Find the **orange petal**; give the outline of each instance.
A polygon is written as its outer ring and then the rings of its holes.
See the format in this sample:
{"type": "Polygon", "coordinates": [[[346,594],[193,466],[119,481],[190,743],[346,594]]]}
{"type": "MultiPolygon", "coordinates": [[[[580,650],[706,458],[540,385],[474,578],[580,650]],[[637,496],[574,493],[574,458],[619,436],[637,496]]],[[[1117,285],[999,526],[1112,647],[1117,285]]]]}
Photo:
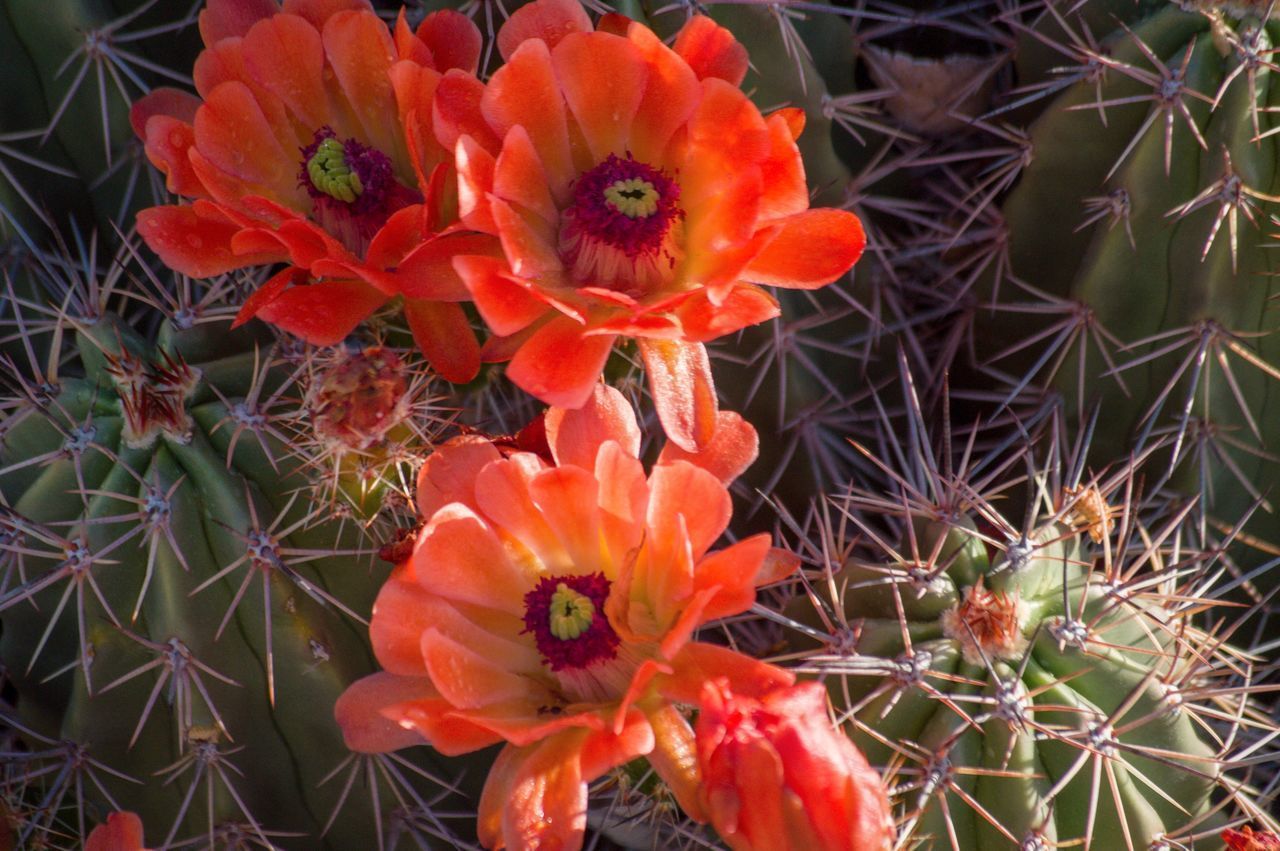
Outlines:
{"type": "Polygon", "coordinates": [[[337,700],[334,709],[334,716],[343,733],[345,743],[350,750],[365,753],[384,753],[424,743],[422,736],[413,730],[405,729],[382,715],[383,708],[411,700],[439,699],[439,694],[426,677],[407,677],[384,672],[378,672],[363,678],[350,685],[337,700]]]}
{"type": "Polygon", "coordinates": [[[740,285],[733,286],[719,303],[714,302],[706,289],[697,291],[676,310],[683,333],[683,338],[690,341],[706,342],[773,318],[780,314],[779,304],[771,295],[755,287],[740,285]]]}
{"type": "Polygon", "coordinates": [[[166,177],[166,186],[171,192],[190,197],[208,196],[208,191],[192,167],[188,153],[195,143],[195,133],[191,123],[166,115],[154,115],[147,122],[144,135],[145,150],[148,158],[166,177]]]}
{"type": "Polygon", "coordinates": [[[558,465],[572,465],[588,470],[594,470],[599,449],[606,441],[613,440],[631,457],[638,457],[641,437],[633,408],[618,390],[603,384],[595,384],[585,404],[577,409],[552,408],[546,412],[545,424],[548,443],[558,465]]]}
{"type": "Polygon", "coordinates": [[[209,0],[198,16],[198,28],[205,46],[209,47],[226,38],[244,36],[258,20],[270,17],[278,12],[279,8],[274,0],[209,0]]]}
{"type": "Polygon", "coordinates": [[[396,276],[401,285],[401,291],[407,298],[421,298],[442,301],[465,301],[472,298],[464,281],[454,268],[453,261],[458,256],[474,256],[480,259],[501,257],[502,250],[497,240],[487,234],[458,232],[421,242],[414,250],[397,263],[396,276]]]}
{"type": "MultiPolygon", "coordinates": [[[[147,851],[143,846],[143,827],[140,819],[134,812],[118,811],[109,814],[106,822],[95,827],[88,837],[84,846],[84,851],[147,851]]],[[[10,839],[6,834],[5,839],[10,839]]]]}
{"type": "Polygon", "coordinates": [[[554,229],[546,222],[531,216],[527,218],[501,199],[491,196],[489,200],[490,210],[497,228],[503,251],[515,276],[530,279],[553,279],[564,270],[555,241],[556,237],[554,229]]]}
{"type": "Polygon", "coordinates": [[[195,114],[201,104],[201,100],[188,92],[168,87],[157,87],[134,102],[130,108],[129,119],[135,135],[144,140],[146,135],[146,125],[149,119],[155,116],[166,116],[190,124],[194,121],[195,114]]]}
{"type": "Polygon", "coordinates": [[[477,69],[482,46],[482,39],[479,29],[470,18],[452,9],[443,9],[428,14],[417,29],[416,35],[430,49],[436,70],[443,73],[451,69],[458,69],[468,74],[474,74],[477,69]]]}
{"type": "MultiPolygon", "coordinates": [[[[548,175],[552,195],[561,206],[568,202],[569,184],[577,175],[571,156],[564,101],[554,72],[546,43],[536,38],[523,43],[506,64],[492,75],[482,98],[481,110],[489,125],[502,138],[515,125],[524,126],[548,175]]],[[[532,3],[517,11],[533,8],[539,4],[532,3]]]]}
{"type": "Polygon", "coordinates": [[[423,518],[430,518],[443,506],[452,502],[459,502],[477,511],[476,488],[477,477],[484,466],[501,459],[501,455],[487,439],[473,435],[463,435],[455,438],[428,455],[418,474],[416,497],[418,515],[423,518]]]}
{"type": "Polygon", "coordinates": [[[655,408],[668,438],[686,451],[697,452],[709,443],[715,432],[718,407],[706,349],[701,343],[688,343],[675,340],[639,339],[638,346],[645,368],[655,408]]]}
{"type": "Polygon", "coordinates": [[[470,136],[476,145],[492,154],[499,150],[501,142],[481,113],[481,103],[486,86],[473,76],[453,69],[444,75],[436,89],[433,105],[433,122],[437,139],[446,150],[454,150],[461,136],[470,136]]]}
{"type": "Polygon", "coordinates": [[[568,559],[558,537],[551,528],[534,502],[529,488],[533,480],[546,466],[537,456],[530,453],[517,453],[511,457],[485,467],[477,475],[475,485],[475,497],[480,509],[496,529],[508,540],[513,539],[530,552],[532,556],[543,563],[562,563],[568,559]]]}
{"type": "Polygon", "coordinates": [[[505,665],[505,660],[495,659],[474,650],[432,627],[421,635],[422,653],[433,684],[445,700],[461,709],[476,708],[504,701],[529,696],[534,683],[526,677],[511,672],[505,665]]]}
{"type": "Polygon", "coordinates": [[[674,795],[682,810],[696,821],[704,824],[708,818],[700,802],[701,779],[693,730],[682,714],[670,704],[665,702],[647,713],[653,731],[655,742],[653,750],[648,754],[648,761],[674,795]]]}
{"type": "Polygon", "coordinates": [[[242,49],[246,66],[258,84],[279,98],[301,124],[311,128],[318,128],[327,123],[328,103],[323,84],[325,55],[318,29],[296,15],[277,15],[254,26],[244,38],[242,49]]]}
{"type": "Polygon", "coordinates": [[[433,596],[416,583],[392,578],[383,584],[375,602],[369,628],[370,643],[378,662],[388,673],[405,676],[425,677],[427,673],[421,653],[420,641],[422,633],[433,624],[427,616],[433,596]]]}
{"type": "Polygon", "coordinates": [[[760,697],[777,688],[791,686],[796,677],[790,672],[724,647],[698,642],[691,642],[683,647],[671,662],[673,673],[659,678],[658,688],[664,696],[676,703],[697,704],[703,687],[707,682],[718,677],[727,677],[736,693],[752,697],[760,697]]]}
{"type": "Polygon", "coordinates": [[[415,341],[431,365],[445,380],[455,383],[468,383],[478,374],[480,363],[480,348],[465,312],[458,303],[431,301],[424,299],[407,298],[404,305],[405,314],[415,341]]]}
{"type": "Polygon", "coordinates": [[[283,9],[284,13],[300,16],[312,24],[317,31],[322,31],[327,20],[340,12],[349,11],[371,11],[372,8],[368,0],[284,0],[283,9]]]}
{"type": "Polygon", "coordinates": [[[685,518],[685,531],[694,560],[700,559],[725,530],[732,513],[732,502],[725,487],[708,471],[684,462],[656,466],[650,474],[650,500],[648,521],[653,545],[659,548],[679,546],[680,533],[675,522],[680,515],[685,518]]]}
{"type": "Polygon", "coordinates": [[[648,72],[638,49],[626,39],[605,33],[583,32],[566,35],[552,52],[552,63],[566,102],[584,136],[592,157],[588,169],[611,154],[622,156],[628,150],[631,126],[643,96],[648,72]]]}
{"type": "Polygon", "coordinates": [[[849,211],[823,208],[810,210],[773,223],[779,227],[776,235],[751,262],[743,273],[744,279],[758,283],[791,288],[814,289],[827,285],[845,274],[861,256],[865,243],[865,237],[859,218],[849,211]]]}
{"type": "Polygon", "coordinates": [[[770,550],[770,534],[762,533],[737,542],[729,547],[709,554],[697,564],[694,577],[694,587],[699,590],[715,588],[716,594],[706,605],[701,615],[704,622],[740,613],[749,609],[755,601],[756,580],[770,550]]]}
{"type": "Polygon", "coordinates": [[[250,294],[241,307],[232,325],[232,329],[237,328],[256,317],[260,309],[271,302],[290,285],[301,285],[306,283],[308,276],[305,270],[294,267],[289,267],[274,275],[256,290],[250,294]]]}
{"type": "Polygon", "coordinates": [[[633,121],[629,144],[634,157],[643,162],[664,163],[667,145],[676,130],[684,125],[692,114],[701,95],[701,89],[696,76],[685,61],[669,48],[646,26],[636,23],[627,29],[627,36],[648,66],[644,94],[633,121]]]}
{"type": "Polygon", "coordinates": [[[509,61],[518,48],[528,40],[541,40],[549,48],[554,48],[566,35],[576,32],[591,32],[593,28],[589,18],[578,0],[536,0],[517,9],[502,27],[497,35],[497,44],[503,59],[509,61]]]}
{"type": "Polygon", "coordinates": [[[513,278],[505,261],[490,257],[459,256],[453,259],[454,267],[467,288],[482,318],[495,334],[505,336],[519,332],[548,312],[547,304],[533,295],[525,282],[513,278]]]}
{"type": "Polygon", "coordinates": [[[433,698],[409,700],[384,706],[381,711],[384,718],[402,728],[414,731],[437,751],[446,756],[455,756],[465,754],[496,744],[503,740],[500,736],[459,716],[455,707],[438,695],[433,698]]]}
{"type": "Polygon", "coordinates": [[[282,198],[296,197],[298,193],[296,185],[299,162],[296,149],[286,150],[281,143],[282,137],[270,121],[248,86],[238,81],[229,81],[219,85],[209,93],[204,104],[198,112],[194,124],[198,150],[218,169],[243,181],[269,189],[282,198]]]}
{"type": "Polygon", "coordinates": [[[696,15],[689,20],[677,36],[673,49],[688,63],[699,79],[719,78],[736,87],[740,85],[746,74],[749,62],[747,51],[734,37],[731,32],[722,27],[706,16],[696,15]]]}
{"type": "Polygon", "coordinates": [[[658,460],[658,465],[685,461],[707,470],[724,484],[728,485],[750,466],[759,454],[759,437],[754,427],[735,412],[721,410],[718,415],[716,429],[711,441],[700,452],[690,453],[673,443],[667,443],[662,450],[658,460]]]}
{"type": "Polygon", "coordinates": [[[549,191],[546,173],[524,126],[517,125],[507,133],[495,165],[493,177],[493,191],[497,196],[538,216],[549,225],[558,225],[559,213],[549,191]]]}
{"type": "Polygon", "coordinates": [[[793,109],[784,109],[770,115],[766,120],[770,141],[770,151],[768,156],[761,164],[763,183],[763,192],[758,215],[762,221],[793,215],[809,208],[809,196],[801,154],[795,142],[793,114],[800,113],[799,126],[803,126],[803,112],[793,109]]]}
{"type": "Polygon", "coordinates": [[[634,454],[624,449],[617,443],[611,441],[604,443],[596,457],[594,474],[599,484],[598,502],[601,510],[602,536],[604,546],[614,564],[621,564],[643,542],[649,492],[642,463],[634,454]]]}
{"type": "Polygon", "coordinates": [[[419,583],[430,592],[448,599],[497,610],[521,618],[524,612],[524,595],[532,586],[532,580],[521,566],[515,564],[492,529],[468,507],[460,504],[451,504],[437,510],[421,533],[411,562],[419,583]]]}
{"type": "Polygon", "coordinates": [[[571,408],[579,407],[587,401],[602,372],[615,338],[611,336],[584,336],[582,326],[568,317],[560,316],[544,324],[522,344],[507,367],[507,376],[518,386],[550,405],[571,408]]]}
{"type": "Polygon", "coordinates": [[[495,161],[492,155],[469,136],[462,136],[457,143],[455,154],[458,186],[458,211],[461,222],[470,229],[496,235],[499,230],[492,213],[490,201],[494,175],[495,161]]]}
{"type": "Polygon", "coordinates": [[[591,570],[603,569],[609,575],[608,551],[604,548],[601,531],[601,515],[598,505],[598,484],[591,472],[577,467],[559,467],[541,471],[529,483],[529,493],[550,529],[555,533],[572,564],[591,570]]]}
{"type": "Polygon", "coordinates": [[[436,165],[449,157],[446,151],[437,141],[432,124],[432,105],[441,77],[438,72],[412,61],[401,60],[393,64],[389,70],[389,76],[395,95],[401,123],[404,129],[406,144],[419,186],[425,185],[430,179],[428,175],[436,165]]]}
{"type": "Polygon", "coordinates": [[[191,205],[155,207],[140,211],[137,217],[137,231],[147,244],[168,267],[183,274],[198,278],[209,277],[246,266],[277,261],[284,258],[284,251],[278,251],[268,255],[238,255],[231,249],[231,241],[240,228],[225,218],[214,214],[199,214],[191,205]]]}
{"type": "Polygon", "coordinates": [[[322,36],[325,53],[352,115],[359,123],[361,139],[396,161],[403,161],[404,142],[396,122],[388,119],[399,114],[389,74],[390,67],[395,60],[394,44],[386,25],[371,11],[341,11],[329,18],[323,26],[322,36]]]}
{"type": "Polygon", "coordinates": [[[361,280],[325,280],[302,286],[295,286],[280,292],[269,302],[261,305],[256,312],[257,317],[314,345],[325,346],[338,344],[362,321],[387,300],[387,296],[361,280]]]}

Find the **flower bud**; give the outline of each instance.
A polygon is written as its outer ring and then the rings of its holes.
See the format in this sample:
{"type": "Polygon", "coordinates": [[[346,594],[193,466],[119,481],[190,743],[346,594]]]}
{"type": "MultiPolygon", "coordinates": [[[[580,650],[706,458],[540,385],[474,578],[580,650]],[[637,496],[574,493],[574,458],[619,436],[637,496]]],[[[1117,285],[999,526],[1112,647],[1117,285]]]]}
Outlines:
{"type": "Polygon", "coordinates": [[[852,742],[833,728],[826,711],[826,692],[820,684],[810,682],[772,691],[759,699],[733,694],[724,678],[704,686],[696,729],[698,759],[703,782],[704,806],[719,834],[736,851],[877,851],[890,848],[895,832],[887,798],[880,779],[852,742]]]}

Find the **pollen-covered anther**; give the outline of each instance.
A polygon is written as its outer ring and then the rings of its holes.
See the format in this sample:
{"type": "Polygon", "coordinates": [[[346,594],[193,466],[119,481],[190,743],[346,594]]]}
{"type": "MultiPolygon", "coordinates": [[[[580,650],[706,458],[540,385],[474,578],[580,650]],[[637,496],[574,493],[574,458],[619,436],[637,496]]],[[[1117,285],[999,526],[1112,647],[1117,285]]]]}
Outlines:
{"type": "Polygon", "coordinates": [[[391,160],[386,154],[355,139],[340,139],[332,128],[325,126],[316,131],[312,143],[302,149],[297,182],[312,199],[314,220],[355,254],[363,255],[373,237],[396,210],[421,201],[421,194],[398,183],[391,160]]]}
{"type": "Polygon", "coordinates": [[[578,670],[616,658],[620,640],[604,613],[604,604],[607,599],[611,583],[601,572],[583,576],[543,577],[534,589],[525,595],[524,633],[531,633],[540,654],[552,672],[578,670]]]}
{"type": "Polygon", "coordinates": [[[945,635],[959,644],[965,660],[971,664],[980,665],[998,659],[1014,659],[1020,657],[1027,647],[1027,639],[1023,634],[1021,626],[1025,608],[1016,594],[987,590],[980,581],[969,588],[960,603],[943,613],[941,620],[945,635]]]}

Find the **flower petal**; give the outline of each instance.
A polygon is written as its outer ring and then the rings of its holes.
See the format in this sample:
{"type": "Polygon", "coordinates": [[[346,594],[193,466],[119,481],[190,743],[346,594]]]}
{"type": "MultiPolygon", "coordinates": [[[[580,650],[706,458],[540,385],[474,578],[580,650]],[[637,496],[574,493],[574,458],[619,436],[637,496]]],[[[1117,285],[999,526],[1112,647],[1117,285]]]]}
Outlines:
{"type": "Polygon", "coordinates": [[[585,32],[566,35],[552,51],[552,63],[566,102],[584,136],[591,155],[590,162],[578,164],[586,170],[605,160],[611,153],[622,157],[628,149],[632,122],[641,103],[648,71],[636,47],[626,39],[606,33],[585,32]]]}
{"type": "Polygon", "coordinates": [[[615,338],[611,336],[584,336],[582,325],[562,315],[540,327],[517,351],[507,368],[507,375],[518,386],[547,403],[558,407],[577,408],[586,402],[602,372],[615,338]]]}
{"type": "Polygon", "coordinates": [[[571,565],[603,570],[612,579],[611,563],[601,531],[601,515],[598,504],[598,483],[590,471],[575,467],[558,467],[540,471],[529,484],[530,495],[547,524],[558,537],[571,565]]]}
{"type": "Polygon", "coordinates": [[[685,531],[695,561],[701,558],[726,529],[732,513],[732,501],[724,485],[706,470],[688,463],[676,462],[657,466],[650,474],[650,501],[648,522],[650,531],[650,543],[658,553],[670,545],[680,546],[676,518],[683,516],[685,520],[685,531]]]}
{"type": "Polygon", "coordinates": [[[845,274],[861,256],[865,243],[865,236],[859,219],[852,213],[843,210],[824,208],[809,210],[773,223],[779,230],[743,272],[744,279],[757,283],[783,287],[809,289],[825,286],[845,274]]]}
{"type": "Polygon", "coordinates": [[[467,288],[482,318],[495,334],[505,336],[517,333],[548,312],[548,305],[532,293],[527,283],[510,275],[508,264],[504,260],[488,257],[458,256],[453,259],[454,267],[467,288]]]}
{"type": "Polygon", "coordinates": [[[144,836],[142,822],[136,813],[124,811],[117,811],[109,814],[106,822],[95,827],[88,837],[84,846],[84,851],[146,851],[143,847],[144,836]]]}
{"type": "Polygon", "coordinates": [[[404,305],[404,312],[415,341],[431,365],[445,380],[455,383],[466,383],[475,378],[480,368],[480,348],[465,312],[458,303],[406,298],[404,305]]]}
{"type": "Polygon", "coordinates": [[[634,157],[641,162],[662,163],[669,142],[677,129],[684,125],[692,114],[701,95],[701,89],[696,76],[686,63],[646,26],[632,22],[627,31],[627,36],[648,65],[644,94],[633,121],[629,144],[634,157]]]}
{"type": "Polygon", "coordinates": [[[555,232],[546,222],[540,219],[533,221],[515,210],[506,202],[496,197],[489,197],[490,211],[496,224],[504,253],[515,275],[525,278],[534,279],[552,278],[564,270],[555,241],[555,232]]]}
{"type": "Polygon", "coordinates": [[[332,17],[343,11],[373,11],[368,0],[284,0],[282,11],[287,14],[297,15],[305,19],[313,25],[317,31],[322,31],[326,22],[332,17]]]}
{"type": "Polygon", "coordinates": [[[365,753],[384,753],[423,743],[423,738],[417,731],[405,729],[382,714],[383,708],[408,701],[439,699],[439,694],[426,677],[408,677],[385,672],[378,672],[363,678],[350,685],[337,700],[334,707],[334,716],[343,733],[345,743],[350,750],[365,753]]]}
{"type": "Polygon", "coordinates": [[[727,486],[750,466],[759,455],[759,437],[754,427],[735,412],[722,410],[718,413],[716,430],[710,442],[700,452],[690,453],[673,443],[667,443],[662,450],[657,463],[664,464],[685,461],[707,470],[727,486]]]}
{"type": "Polygon", "coordinates": [[[711,295],[706,289],[697,291],[678,308],[676,312],[684,332],[683,338],[690,341],[706,342],[773,318],[781,314],[778,302],[769,294],[753,286],[740,285],[732,287],[719,303],[712,300],[711,295]]]}
{"type": "Polygon", "coordinates": [[[432,593],[451,600],[494,609],[518,617],[524,614],[524,596],[532,586],[532,581],[523,568],[515,563],[491,528],[469,508],[460,504],[449,504],[437,511],[420,534],[412,559],[412,565],[419,584],[432,593]]]}
{"type": "Polygon", "coordinates": [[[675,52],[685,59],[700,80],[711,77],[720,78],[735,87],[739,86],[745,77],[749,63],[747,51],[735,38],[731,32],[704,15],[696,15],[689,20],[677,36],[674,46],[675,52]]]}
{"type": "Polygon", "coordinates": [[[399,114],[389,71],[395,59],[394,44],[387,27],[372,11],[341,11],[324,22],[322,36],[325,53],[352,116],[359,124],[361,139],[396,161],[403,162],[406,158],[404,141],[391,117],[399,114]]]}
{"type": "Polygon", "coordinates": [[[708,445],[715,432],[718,407],[706,349],[702,344],[647,338],[638,341],[638,346],[645,368],[655,408],[668,438],[686,451],[696,452],[708,445]]]}
{"type": "Polygon", "coordinates": [[[585,405],[577,409],[552,408],[546,412],[545,423],[548,442],[558,465],[573,465],[589,471],[595,469],[598,450],[607,441],[616,441],[623,451],[633,457],[639,457],[641,434],[632,406],[619,391],[606,385],[595,384],[585,405]]]}
{"type": "Polygon", "coordinates": [[[397,263],[396,276],[401,285],[401,292],[408,298],[421,298],[439,301],[468,301],[471,296],[464,281],[454,268],[453,261],[456,256],[465,255],[492,258],[502,257],[501,245],[488,234],[457,232],[422,241],[410,253],[397,263]]]}
{"type": "Polygon", "coordinates": [[[472,230],[496,235],[499,231],[492,212],[490,201],[494,178],[495,158],[467,134],[459,138],[455,150],[458,187],[458,214],[463,225],[472,230]]]}
{"type": "MultiPolygon", "coordinates": [[[[515,125],[524,126],[548,175],[550,188],[559,205],[568,204],[570,184],[577,174],[571,155],[564,102],[546,43],[537,38],[522,43],[505,65],[494,73],[485,89],[481,104],[482,113],[493,130],[502,138],[515,125]]],[[[536,7],[538,2],[520,8],[517,13],[536,7]]]]}
{"type": "Polygon", "coordinates": [[[520,452],[502,461],[485,466],[477,475],[475,481],[475,497],[480,509],[505,539],[512,539],[530,552],[531,556],[543,564],[568,562],[569,558],[560,541],[535,503],[530,491],[531,484],[538,474],[547,468],[545,463],[532,453],[520,452]]]}
{"type": "Polygon", "coordinates": [[[593,28],[590,19],[578,0],[536,0],[517,9],[502,27],[497,35],[497,44],[503,59],[509,61],[518,48],[528,40],[540,40],[549,48],[553,48],[567,35],[574,32],[591,32],[593,28]]]}
{"type": "Polygon", "coordinates": [[[486,121],[481,111],[481,104],[486,85],[471,75],[453,69],[445,74],[438,84],[432,106],[432,119],[437,139],[446,150],[454,150],[461,136],[470,136],[477,145],[492,154],[498,151],[501,145],[500,139],[486,121]]]}
{"type": "Polygon", "coordinates": [[[773,112],[766,120],[771,146],[769,155],[761,164],[764,190],[759,211],[760,220],[766,221],[802,212],[809,208],[809,196],[801,154],[795,140],[795,126],[804,127],[804,113],[794,107],[773,112]]]}
{"type": "Polygon", "coordinates": [[[507,133],[494,168],[492,191],[501,198],[536,215],[549,225],[554,227],[559,221],[559,213],[548,188],[546,173],[525,128],[517,124],[507,133]]]}
{"type": "Polygon", "coordinates": [[[238,81],[229,81],[220,84],[207,95],[204,103],[197,113],[194,125],[198,149],[218,170],[262,189],[250,194],[267,194],[277,199],[295,201],[300,204],[305,195],[296,187],[298,160],[291,133],[282,133],[269,118],[248,86],[238,81]]]}
{"type": "Polygon", "coordinates": [[[487,465],[502,458],[490,441],[475,435],[464,435],[452,439],[428,455],[418,474],[416,497],[416,506],[420,517],[430,518],[440,509],[449,503],[457,502],[478,511],[476,487],[477,475],[487,465]]]}
{"type": "Polygon", "coordinates": [[[474,74],[477,69],[482,46],[482,38],[479,29],[469,17],[451,9],[443,9],[428,14],[417,28],[416,35],[430,49],[436,70],[442,73],[452,69],[457,69],[468,74],[474,74]]]}
{"type": "Polygon", "coordinates": [[[280,292],[269,302],[261,305],[256,312],[257,317],[315,345],[326,346],[338,344],[362,321],[387,300],[387,296],[361,280],[324,280],[307,285],[291,287],[280,292]]]}
{"type": "Polygon", "coordinates": [[[241,255],[232,250],[231,241],[240,229],[211,205],[186,206],[153,207],[139,212],[137,218],[137,232],[168,267],[183,274],[199,278],[209,277],[246,266],[280,261],[285,258],[285,251],[241,255]]]}
{"type": "Polygon", "coordinates": [[[728,547],[709,554],[699,562],[695,570],[694,585],[696,590],[717,588],[715,596],[708,602],[702,613],[703,622],[738,614],[749,609],[755,601],[756,580],[770,551],[770,534],[761,533],[739,541],[728,547]]]}
{"type": "Polygon", "coordinates": [[[311,128],[318,128],[327,123],[328,101],[323,84],[325,56],[319,30],[300,17],[281,14],[257,23],[244,38],[242,49],[246,67],[258,84],[278,97],[300,123],[311,128]]]}
{"type": "Polygon", "coordinates": [[[208,0],[198,17],[198,28],[205,46],[209,47],[226,38],[244,36],[258,20],[270,17],[278,12],[279,8],[274,0],[208,0]]]}
{"type": "Polygon", "coordinates": [[[505,658],[495,657],[482,652],[485,648],[473,648],[435,628],[430,628],[421,634],[422,654],[432,682],[446,701],[460,709],[477,708],[514,699],[530,697],[537,699],[544,697],[536,683],[525,676],[513,672],[508,666],[505,658]]]}
{"type": "Polygon", "coordinates": [[[718,677],[727,677],[736,693],[754,697],[760,697],[777,688],[793,685],[795,678],[793,673],[724,647],[698,642],[691,642],[683,647],[671,661],[672,673],[659,678],[658,687],[663,696],[677,703],[697,704],[704,684],[718,677]]]}

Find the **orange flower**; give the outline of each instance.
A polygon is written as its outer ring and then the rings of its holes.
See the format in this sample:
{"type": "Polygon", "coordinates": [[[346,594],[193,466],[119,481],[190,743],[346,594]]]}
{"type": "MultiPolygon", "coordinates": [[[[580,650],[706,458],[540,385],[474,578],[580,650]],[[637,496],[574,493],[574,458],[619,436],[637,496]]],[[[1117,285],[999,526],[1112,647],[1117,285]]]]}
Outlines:
{"type": "Polygon", "coordinates": [[[1280,851],[1280,837],[1271,832],[1255,832],[1250,826],[1243,826],[1240,831],[1228,829],[1223,832],[1221,837],[1225,842],[1229,851],[1280,851]]]}
{"type": "Polygon", "coordinates": [[[98,826],[91,832],[84,847],[84,851],[147,851],[143,846],[143,828],[138,816],[131,812],[118,811],[110,814],[105,823],[98,826]]]}
{"type": "Polygon", "coordinates": [[[789,673],[717,646],[690,641],[697,625],[746,610],[754,601],[756,585],[779,578],[796,566],[793,560],[773,555],[767,534],[755,536],[713,553],[708,550],[729,522],[731,505],[726,486],[756,455],[755,430],[727,411],[705,453],[693,457],[670,448],[647,477],[637,457],[641,436],[631,409],[618,391],[598,385],[580,410],[551,409],[544,418],[550,460],[536,453],[499,448],[479,436],[459,437],[429,457],[418,479],[419,510],[427,520],[410,558],[399,566],[378,596],[370,628],[374,650],[385,671],[360,680],[345,692],[334,710],[351,749],[378,752],[426,742],[451,756],[507,741],[488,779],[480,805],[480,840],[492,847],[566,849],[579,848],[585,826],[587,783],[615,766],[645,754],[691,815],[700,818],[692,730],[673,703],[692,704],[711,671],[750,695],[792,682],[789,673]]]}
{"type": "Polygon", "coordinates": [[[459,303],[470,296],[450,265],[453,253],[496,253],[493,237],[447,229],[456,219],[451,158],[429,130],[434,90],[444,73],[472,74],[478,60],[481,36],[472,21],[453,11],[435,12],[413,33],[401,15],[393,35],[364,0],[286,0],[281,10],[273,0],[210,0],[199,21],[206,47],[193,68],[199,98],[173,89],[158,89],[135,103],[130,117],[151,161],[166,174],[168,188],[193,203],[150,208],[138,214],[138,232],[167,265],[184,274],[205,277],[256,264],[284,262],[290,264],[248,299],[237,321],[257,316],[317,345],[333,345],[392,296],[404,295],[407,319],[420,346],[441,374],[454,381],[470,380],[479,368],[479,346],[459,303]]]}
{"type": "Polygon", "coordinates": [[[778,315],[777,302],[758,285],[817,289],[845,274],[859,257],[865,240],[858,218],[844,210],[811,209],[797,139],[805,120],[800,109],[782,109],[765,118],[738,88],[747,70],[747,54],[729,33],[704,16],[693,17],[669,49],[648,28],[617,15],[606,16],[596,31],[577,0],[537,0],[515,11],[496,38],[506,63],[483,88],[447,73],[436,94],[439,140],[456,151],[462,222],[500,238],[506,258],[460,256],[453,262],[494,334],[484,354],[491,360],[512,359],[507,373],[516,384],[554,406],[577,408],[588,398],[616,339],[636,337],[659,415],[670,439],[690,452],[707,443],[716,427],[716,400],[704,342],[778,315]]]}
{"type": "Polygon", "coordinates": [[[892,846],[894,826],[883,784],[851,741],[833,728],[826,711],[826,688],[811,681],[771,692],[758,699],[734,693],[727,681],[721,679],[704,686],[697,724],[697,757],[703,778],[702,797],[713,825],[734,851],[875,851],[892,846]]]}

